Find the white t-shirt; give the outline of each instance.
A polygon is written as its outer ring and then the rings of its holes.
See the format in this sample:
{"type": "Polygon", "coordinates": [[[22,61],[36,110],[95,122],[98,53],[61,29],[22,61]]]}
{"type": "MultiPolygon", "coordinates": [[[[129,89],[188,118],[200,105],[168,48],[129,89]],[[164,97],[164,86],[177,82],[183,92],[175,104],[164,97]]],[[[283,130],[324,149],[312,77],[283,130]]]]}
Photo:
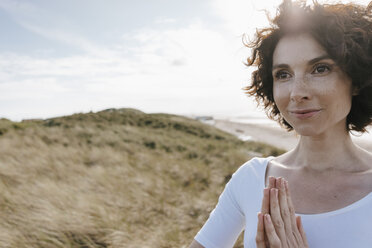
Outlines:
{"type": "MultiPolygon", "coordinates": [[[[254,158],[241,166],[233,175],[231,179],[226,185],[215,208],[211,213],[208,220],[194,238],[206,248],[219,248],[232,247],[240,233],[244,230],[244,247],[249,248],[256,247],[255,239],[257,227],[257,214],[261,209],[262,198],[265,185],[265,175],[267,164],[273,157],[266,158],[254,158]]],[[[301,216],[304,228],[309,244],[309,248],[321,248],[325,247],[330,248],[372,248],[372,193],[346,207],[333,211],[317,214],[296,214],[301,216]]]]}

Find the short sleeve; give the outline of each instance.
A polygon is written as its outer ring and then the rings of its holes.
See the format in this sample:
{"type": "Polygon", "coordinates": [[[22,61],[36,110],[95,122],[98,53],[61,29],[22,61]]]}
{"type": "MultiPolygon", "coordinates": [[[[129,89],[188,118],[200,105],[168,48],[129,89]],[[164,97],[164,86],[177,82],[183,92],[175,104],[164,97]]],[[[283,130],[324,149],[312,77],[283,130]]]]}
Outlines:
{"type": "Polygon", "coordinates": [[[200,244],[207,248],[224,248],[233,247],[238,237],[244,228],[245,222],[244,214],[241,209],[238,203],[234,193],[234,188],[236,183],[238,183],[236,173],[235,172],[231,179],[226,185],[224,190],[220,196],[217,204],[215,208],[211,213],[207,221],[202,228],[197,234],[195,238],[200,244]]]}

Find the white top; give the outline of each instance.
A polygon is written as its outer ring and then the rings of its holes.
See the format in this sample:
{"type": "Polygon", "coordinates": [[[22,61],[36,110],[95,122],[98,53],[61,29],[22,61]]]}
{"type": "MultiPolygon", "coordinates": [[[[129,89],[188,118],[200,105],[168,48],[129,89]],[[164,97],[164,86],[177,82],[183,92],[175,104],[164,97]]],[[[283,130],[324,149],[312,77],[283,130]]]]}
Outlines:
{"type": "MultiPolygon", "coordinates": [[[[206,248],[219,248],[232,247],[240,233],[244,230],[244,247],[248,248],[256,247],[255,240],[257,225],[257,213],[261,210],[261,206],[265,184],[265,175],[267,164],[273,157],[266,158],[254,158],[241,166],[233,175],[231,179],[226,185],[215,208],[211,213],[208,220],[194,238],[206,248]]],[[[333,211],[317,214],[296,214],[301,216],[304,228],[309,244],[309,248],[320,248],[324,247],[331,248],[372,248],[372,193],[346,207],[333,211]]]]}

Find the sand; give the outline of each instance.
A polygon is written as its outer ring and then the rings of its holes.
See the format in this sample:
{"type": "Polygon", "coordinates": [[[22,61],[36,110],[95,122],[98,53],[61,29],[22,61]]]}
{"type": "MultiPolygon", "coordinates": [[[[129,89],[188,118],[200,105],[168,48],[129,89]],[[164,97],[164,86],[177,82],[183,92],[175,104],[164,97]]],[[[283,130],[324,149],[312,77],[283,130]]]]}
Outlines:
{"type": "MultiPolygon", "coordinates": [[[[213,125],[218,128],[225,131],[233,134],[244,140],[253,140],[266,143],[286,150],[290,150],[294,148],[298,141],[299,137],[293,132],[288,132],[283,129],[276,127],[263,124],[252,124],[236,122],[232,121],[228,119],[215,119],[213,125]]],[[[352,136],[353,139],[357,145],[365,149],[370,152],[372,152],[372,141],[352,136]]]]}

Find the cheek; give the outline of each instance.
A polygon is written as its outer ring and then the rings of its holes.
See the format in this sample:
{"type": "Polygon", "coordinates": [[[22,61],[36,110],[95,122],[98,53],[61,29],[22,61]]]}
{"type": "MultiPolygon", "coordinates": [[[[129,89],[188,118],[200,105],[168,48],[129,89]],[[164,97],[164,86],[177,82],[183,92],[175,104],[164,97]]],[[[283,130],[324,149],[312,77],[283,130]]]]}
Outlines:
{"type": "Polygon", "coordinates": [[[330,107],[332,109],[331,114],[333,116],[338,115],[342,116],[347,115],[350,111],[351,107],[352,97],[351,83],[347,81],[338,80],[340,81],[335,80],[333,84],[329,84],[328,87],[324,87],[323,90],[318,92],[318,94],[321,98],[323,103],[324,103],[326,108],[330,107]]]}
{"type": "Polygon", "coordinates": [[[352,95],[352,85],[351,80],[347,78],[344,74],[339,73],[335,73],[330,76],[331,77],[326,77],[321,80],[318,81],[317,88],[325,92],[322,94],[328,94],[333,95],[337,94],[340,97],[346,100],[347,99],[351,99],[352,95]]]}
{"type": "Polygon", "coordinates": [[[351,108],[352,96],[349,95],[345,93],[343,96],[339,95],[336,96],[338,100],[336,106],[336,111],[337,109],[339,113],[343,115],[347,115],[350,112],[351,108]]]}
{"type": "Polygon", "coordinates": [[[287,104],[289,99],[288,95],[288,91],[285,87],[281,87],[277,85],[274,84],[273,89],[273,95],[274,101],[279,110],[282,111],[282,110],[287,104]]]}

